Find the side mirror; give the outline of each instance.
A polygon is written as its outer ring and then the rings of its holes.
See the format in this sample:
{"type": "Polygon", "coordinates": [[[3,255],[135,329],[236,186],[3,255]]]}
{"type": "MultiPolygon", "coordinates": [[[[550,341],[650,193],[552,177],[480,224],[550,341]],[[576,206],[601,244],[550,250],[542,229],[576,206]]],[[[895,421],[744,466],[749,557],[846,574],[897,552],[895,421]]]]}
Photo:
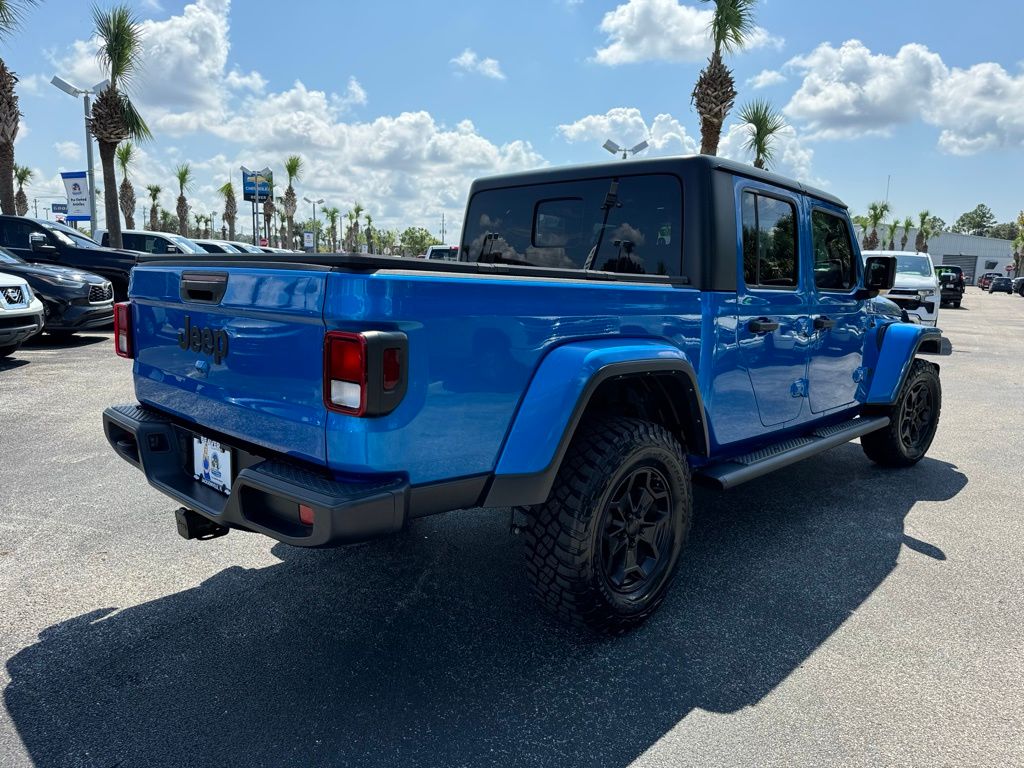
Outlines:
{"type": "Polygon", "coordinates": [[[29,247],[34,252],[53,252],[56,250],[53,246],[48,244],[46,236],[41,233],[29,233],[29,247]]]}
{"type": "Polygon", "coordinates": [[[169,244],[166,247],[166,253],[171,254],[179,253],[181,252],[177,245],[169,244]]]}
{"type": "Polygon", "coordinates": [[[896,275],[896,258],[891,256],[870,256],[866,259],[864,273],[864,288],[875,293],[887,292],[894,286],[896,275]]]}

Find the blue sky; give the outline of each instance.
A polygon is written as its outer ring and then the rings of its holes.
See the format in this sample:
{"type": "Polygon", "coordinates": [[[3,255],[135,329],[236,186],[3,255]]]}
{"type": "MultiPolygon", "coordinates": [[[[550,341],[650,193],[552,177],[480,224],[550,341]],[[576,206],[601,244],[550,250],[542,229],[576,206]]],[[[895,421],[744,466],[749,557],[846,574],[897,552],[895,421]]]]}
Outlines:
{"type": "MultiPolygon", "coordinates": [[[[700,126],[688,98],[707,51],[705,27],[708,4],[689,0],[559,0],[347,3],[312,0],[287,5],[256,0],[144,0],[134,5],[146,24],[146,63],[133,92],[156,137],[145,146],[133,179],[139,192],[150,182],[163,185],[162,204],[173,209],[172,167],[185,159],[193,164],[198,179],[190,199],[200,211],[220,211],[214,190],[242,165],[280,169],[287,154],[299,153],[307,166],[298,194],[321,197],[343,209],[361,201],[382,226],[422,225],[436,231],[443,211],[456,237],[468,184],[476,176],[531,167],[608,159],[600,146],[607,137],[623,143],[651,139],[651,155],[694,151],[700,126]]],[[[1017,2],[928,3],[861,1],[851,13],[848,4],[766,0],[758,5],[755,45],[730,59],[739,90],[738,105],[762,95],[784,110],[792,129],[779,147],[777,170],[824,186],[861,212],[871,200],[883,198],[891,174],[890,201],[900,218],[926,207],[950,222],[979,202],[987,203],[1004,222],[1023,208],[1024,68],[1018,40],[1024,8],[1017,2]]],[[[38,172],[29,196],[60,193],[57,171],[84,168],[81,106],[47,83],[53,73],[85,85],[100,79],[89,39],[89,3],[53,0],[32,11],[21,34],[2,48],[3,59],[20,75],[24,128],[15,153],[38,172]]],[[[742,128],[728,123],[722,152],[745,160],[742,128]]]]}

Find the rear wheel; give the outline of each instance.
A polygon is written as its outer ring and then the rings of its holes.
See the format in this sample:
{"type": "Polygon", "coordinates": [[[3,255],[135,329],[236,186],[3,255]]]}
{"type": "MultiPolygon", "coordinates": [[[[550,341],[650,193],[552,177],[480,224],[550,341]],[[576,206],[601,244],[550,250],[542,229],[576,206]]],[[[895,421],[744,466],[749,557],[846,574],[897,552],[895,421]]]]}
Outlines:
{"type": "Polygon", "coordinates": [[[56,340],[67,341],[73,338],[76,332],[74,331],[58,330],[60,331],[47,331],[48,335],[56,340]]]}
{"type": "Polygon", "coordinates": [[[9,356],[15,352],[20,346],[20,344],[16,344],[12,345],[0,346],[0,358],[3,358],[9,356]]]}
{"type": "Polygon", "coordinates": [[[941,387],[937,367],[923,360],[915,360],[897,399],[892,406],[871,411],[872,415],[889,415],[890,423],[886,428],[864,435],[861,439],[862,448],[869,459],[883,466],[892,467],[909,467],[922,459],[933,441],[938,424],[941,407],[941,387]]]}
{"type": "Polygon", "coordinates": [[[682,446],[663,426],[638,419],[615,417],[593,422],[579,430],[563,462],[548,502],[534,509],[534,519],[526,531],[528,569],[537,597],[548,610],[570,623],[613,634],[623,633],[643,622],[659,607],[673,581],[692,517],[692,495],[689,469],[682,446]]]}

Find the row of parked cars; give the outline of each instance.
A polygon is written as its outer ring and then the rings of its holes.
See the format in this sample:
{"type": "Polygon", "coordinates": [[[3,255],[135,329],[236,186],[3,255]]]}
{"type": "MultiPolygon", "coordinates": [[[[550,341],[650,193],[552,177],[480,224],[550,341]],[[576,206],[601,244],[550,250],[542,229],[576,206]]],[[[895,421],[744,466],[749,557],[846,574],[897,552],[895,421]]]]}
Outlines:
{"type": "Polygon", "coordinates": [[[997,272],[990,272],[982,275],[978,281],[978,285],[981,289],[991,293],[1004,293],[1011,294],[1016,293],[1024,297],[1024,277],[1012,278],[1001,273],[997,272]]]}
{"type": "Polygon", "coordinates": [[[57,336],[69,336],[77,332],[107,326],[113,321],[113,302],[126,300],[131,269],[136,264],[139,253],[254,253],[291,253],[282,249],[260,247],[240,242],[220,240],[194,240],[167,232],[127,231],[123,233],[123,249],[110,248],[109,232],[99,229],[96,241],[73,228],[54,221],[15,216],[0,216],[0,358],[13,354],[24,341],[42,331],[57,336]]]}

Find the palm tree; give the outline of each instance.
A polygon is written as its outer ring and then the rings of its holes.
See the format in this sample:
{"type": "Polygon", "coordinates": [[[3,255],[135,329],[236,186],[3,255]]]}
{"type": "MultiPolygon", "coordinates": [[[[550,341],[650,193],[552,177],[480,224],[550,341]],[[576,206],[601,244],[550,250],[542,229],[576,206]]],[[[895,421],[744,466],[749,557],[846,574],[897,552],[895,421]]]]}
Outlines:
{"type": "Polygon", "coordinates": [[[918,233],[915,240],[915,247],[917,252],[922,253],[928,253],[928,240],[930,233],[929,221],[931,217],[930,211],[924,210],[918,213],[919,223],[918,233]]]}
{"type": "Polygon", "coordinates": [[[126,229],[131,230],[135,228],[134,215],[136,203],[136,197],[134,188],[128,177],[128,170],[134,159],[135,155],[134,146],[129,140],[117,147],[115,155],[117,165],[120,169],[122,174],[122,180],[119,193],[119,202],[121,211],[124,216],[126,229]]]}
{"type": "Polygon", "coordinates": [[[203,225],[206,218],[201,214],[197,213],[193,215],[195,223],[195,232],[194,236],[197,238],[201,238],[202,236],[203,225]]]}
{"type": "Polygon", "coordinates": [[[333,206],[329,206],[322,209],[323,214],[327,222],[327,230],[330,252],[337,252],[337,228],[340,212],[338,208],[333,206]]]}
{"type": "Polygon", "coordinates": [[[350,210],[345,213],[345,218],[348,222],[348,227],[345,232],[343,238],[343,250],[350,252],[354,251],[356,247],[355,237],[357,216],[350,210]]]}
{"type": "Polygon", "coordinates": [[[300,179],[303,168],[301,156],[293,155],[287,158],[285,164],[285,171],[288,178],[288,183],[284,197],[284,211],[286,219],[288,240],[294,242],[294,218],[297,208],[297,198],[293,186],[293,182],[300,179]]]}
{"type": "Polygon", "coordinates": [[[369,253],[374,254],[373,242],[372,215],[367,212],[366,217],[365,237],[367,244],[369,253]]]}
{"type": "Polygon", "coordinates": [[[15,197],[15,209],[16,215],[21,216],[27,215],[29,206],[26,194],[23,187],[32,180],[34,173],[30,167],[14,164],[14,179],[17,184],[17,191],[15,197]]]}
{"type": "Polygon", "coordinates": [[[899,219],[894,219],[891,224],[888,225],[888,240],[887,249],[891,251],[895,251],[895,235],[899,225],[899,219]]]}
{"type": "Polygon", "coordinates": [[[853,222],[861,231],[861,236],[860,240],[862,249],[867,250],[867,236],[870,223],[868,217],[863,215],[856,215],[851,218],[853,222]]]}
{"type": "Polygon", "coordinates": [[[221,219],[228,229],[228,240],[235,240],[235,229],[237,214],[237,203],[232,182],[228,181],[218,189],[218,193],[224,197],[224,211],[221,219]]]}
{"type": "Polygon", "coordinates": [[[880,242],[877,230],[878,226],[888,214],[890,207],[887,202],[871,202],[868,207],[868,223],[871,230],[865,240],[865,250],[874,250],[878,249],[880,242]]]}
{"type": "Polygon", "coordinates": [[[903,234],[901,238],[901,251],[905,251],[911,229],[913,228],[914,223],[912,217],[908,216],[902,221],[903,230],[903,234]]]}
{"type": "Polygon", "coordinates": [[[93,7],[94,35],[101,42],[97,57],[107,76],[110,85],[97,96],[93,106],[89,126],[98,143],[103,176],[105,213],[110,245],[115,248],[122,248],[122,242],[115,167],[115,154],[118,144],[125,139],[145,140],[152,137],[148,127],[125,92],[118,88],[129,85],[141,62],[141,24],[128,5],[118,5],[107,11],[93,7]]]}
{"type": "Polygon", "coordinates": [[[177,229],[177,222],[175,216],[165,209],[160,209],[159,214],[160,224],[157,230],[158,231],[170,232],[177,229]]]}
{"type": "MultiPolygon", "coordinates": [[[[14,215],[16,211],[14,184],[15,163],[14,158],[14,143],[17,136],[21,116],[18,97],[15,90],[18,78],[14,72],[8,69],[4,60],[0,57],[0,211],[5,215],[14,215]]],[[[16,33],[28,8],[37,4],[39,0],[0,0],[0,40],[6,40],[16,33]]]]}
{"type": "Polygon", "coordinates": [[[788,126],[781,113],[773,108],[768,99],[756,99],[743,107],[740,113],[740,118],[749,130],[749,138],[743,147],[754,154],[754,168],[763,169],[771,165],[774,155],[774,145],[777,134],[788,126]]]}
{"type": "Polygon", "coordinates": [[[701,123],[701,154],[716,155],[725,118],[733,106],[736,95],[735,84],[731,71],[723,64],[722,52],[732,53],[742,48],[755,28],[753,11],[756,0],[710,0],[716,4],[709,28],[714,48],[706,66],[702,71],[691,95],[691,101],[697,110],[701,123]]]}
{"type": "Polygon", "coordinates": [[[264,235],[269,246],[271,238],[272,223],[274,214],[276,209],[272,196],[266,199],[263,204],[264,226],[264,235]]]}
{"type": "Polygon", "coordinates": [[[180,235],[188,237],[188,214],[189,208],[185,193],[191,189],[193,179],[191,169],[189,163],[185,162],[178,165],[175,169],[175,175],[179,188],[179,195],[177,199],[176,213],[178,218],[178,230],[180,235]]]}
{"type": "Polygon", "coordinates": [[[354,251],[359,251],[360,241],[360,217],[365,209],[361,204],[356,201],[353,208],[353,220],[352,249],[354,251]]]}
{"type": "Polygon", "coordinates": [[[151,231],[158,231],[158,218],[157,211],[159,194],[161,193],[162,189],[159,185],[151,184],[146,187],[151,200],[150,216],[149,221],[149,227],[151,231]]]}

